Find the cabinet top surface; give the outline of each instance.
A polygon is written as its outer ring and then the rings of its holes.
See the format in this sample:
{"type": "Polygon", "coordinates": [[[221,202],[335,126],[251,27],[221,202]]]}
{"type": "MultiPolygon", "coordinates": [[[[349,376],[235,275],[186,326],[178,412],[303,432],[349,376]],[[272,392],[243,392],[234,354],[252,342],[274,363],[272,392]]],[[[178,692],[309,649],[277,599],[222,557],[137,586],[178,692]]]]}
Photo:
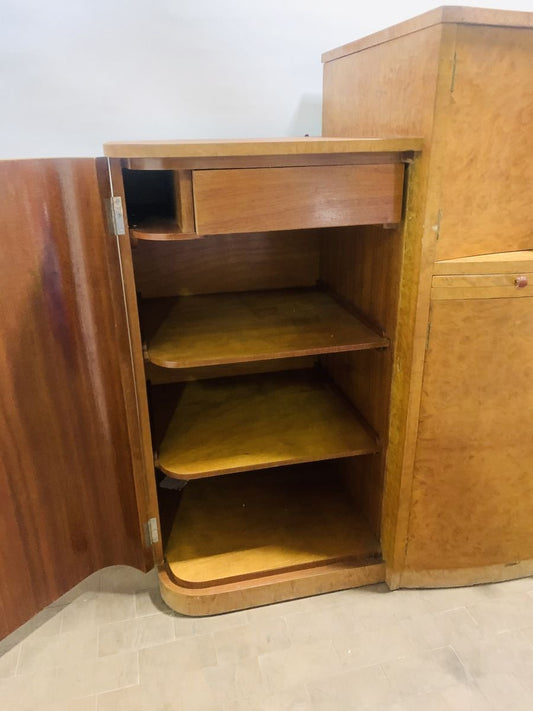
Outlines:
{"type": "Polygon", "coordinates": [[[104,145],[104,154],[109,157],[120,158],[206,158],[257,156],[299,156],[325,154],[337,155],[342,154],[417,151],[422,150],[422,138],[345,138],[303,137],[282,139],[278,138],[239,140],[192,140],[109,142],[104,145]]]}
{"type": "Polygon", "coordinates": [[[526,28],[533,28],[533,12],[515,11],[457,6],[442,6],[415,17],[339,47],[326,52],[322,56],[323,63],[338,59],[344,56],[356,53],[365,49],[438,24],[462,24],[526,28]]]}

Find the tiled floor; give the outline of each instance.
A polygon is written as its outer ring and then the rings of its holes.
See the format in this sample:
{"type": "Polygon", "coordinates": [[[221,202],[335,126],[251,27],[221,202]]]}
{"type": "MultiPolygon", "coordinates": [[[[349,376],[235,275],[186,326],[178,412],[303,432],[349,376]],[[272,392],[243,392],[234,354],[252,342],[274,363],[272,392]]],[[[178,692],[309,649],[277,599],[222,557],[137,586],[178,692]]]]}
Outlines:
{"type": "Polygon", "coordinates": [[[114,567],[97,573],[0,644],[0,708],[12,711],[218,711],[367,711],[428,711],[533,710],[533,579],[460,589],[387,592],[384,584],[210,618],[192,619],[173,614],[159,600],[154,573],[144,575],[130,568],[114,567]]]}

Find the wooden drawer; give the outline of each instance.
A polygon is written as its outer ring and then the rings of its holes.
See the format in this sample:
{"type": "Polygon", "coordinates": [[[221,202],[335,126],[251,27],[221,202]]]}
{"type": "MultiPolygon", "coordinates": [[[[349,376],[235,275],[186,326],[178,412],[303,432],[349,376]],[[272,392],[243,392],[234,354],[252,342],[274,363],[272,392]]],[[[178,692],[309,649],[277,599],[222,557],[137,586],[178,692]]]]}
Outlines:
{"type": "Polygon", "coordinates": [[[533,272],[520,273],[484,274],[469,275],[465,274],[447,275],[433,275],[431,295],[433,300],[452,299],[470,299],[516,297],[524,297],[533,296],[533,272]]]}
{"type": "Polygon", "coordinates": [[[394,164],[295,167],[218,170],[197,170],[193,172],[193,184],[196,230],[199,234],[249,232],[370,224],[395,223],[401,221],[404,165],[394,164]]]}

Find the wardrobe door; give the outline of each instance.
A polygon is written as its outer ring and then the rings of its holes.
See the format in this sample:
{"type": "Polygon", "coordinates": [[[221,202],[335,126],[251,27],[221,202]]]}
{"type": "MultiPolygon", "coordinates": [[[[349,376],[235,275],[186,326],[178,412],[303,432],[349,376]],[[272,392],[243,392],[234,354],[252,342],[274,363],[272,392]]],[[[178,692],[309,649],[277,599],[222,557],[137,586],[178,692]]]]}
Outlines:
{"type": "Polygon", "coordinates": [[[95,570],[113,564],[128,564],[145,570],[151,564],[151,549],[145,546],[141,523],[148,518],[135,429],[135,394],[116,240],[106,226],[101,190],[106,181],[105,165],[90,158],[0,162],[2,215],[0,271],[0,453],[0,571],[0,632],[8,633],[95,570]]]}

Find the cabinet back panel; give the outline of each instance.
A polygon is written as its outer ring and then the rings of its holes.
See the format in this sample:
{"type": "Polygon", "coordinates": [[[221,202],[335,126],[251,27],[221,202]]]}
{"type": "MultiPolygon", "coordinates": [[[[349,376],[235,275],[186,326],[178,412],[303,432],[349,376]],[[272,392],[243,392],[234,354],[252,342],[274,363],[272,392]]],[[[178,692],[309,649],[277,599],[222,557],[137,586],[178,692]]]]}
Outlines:
{"type": "Polygon", "coordinates": [[[138,242],[133,251],[137,290],[146,298],[181,295],[312,286],[318,280],[318,232],[313,229],[289,232],[240,234],[236,235],[215,235],[195,240],[176,242],[138,242]]]}
{"type": "Polygon", "coordinates": [[[0,421],[0,445],[3,460],[0,469],[1,535],[0,568],[4,575],[0,606],[6,617],[3,631],[15,628],[95,570],[116,563],[142,566],[144,561],[122,387],[121,358],[129,359],[127,334],[123,322],[112,309],[122,298],[120,276],[113,272],[114,242],[105,229],[95,161],[87,159],[3,162],[0,169],[4,191],[0,313],[0,388],[3,406],[0,421]]]}

